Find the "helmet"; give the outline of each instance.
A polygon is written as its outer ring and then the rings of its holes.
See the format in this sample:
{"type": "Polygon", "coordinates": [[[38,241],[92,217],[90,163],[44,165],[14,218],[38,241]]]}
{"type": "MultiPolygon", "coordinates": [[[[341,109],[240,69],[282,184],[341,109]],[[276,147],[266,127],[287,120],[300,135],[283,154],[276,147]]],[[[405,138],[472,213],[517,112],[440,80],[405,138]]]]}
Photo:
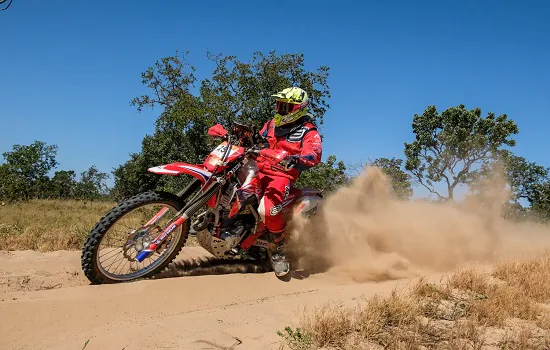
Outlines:
{"type": "Polygon", "coordinates": [[[307,92],[300,88],[296,87],[290,87],[292,88],[287,88],[271,96],[276,98],[276,113],[274,117],[274,123],[276,127],[278,127],[292,123],[298,120],[307,114],[306,108],[309,102],[307,92]]]}

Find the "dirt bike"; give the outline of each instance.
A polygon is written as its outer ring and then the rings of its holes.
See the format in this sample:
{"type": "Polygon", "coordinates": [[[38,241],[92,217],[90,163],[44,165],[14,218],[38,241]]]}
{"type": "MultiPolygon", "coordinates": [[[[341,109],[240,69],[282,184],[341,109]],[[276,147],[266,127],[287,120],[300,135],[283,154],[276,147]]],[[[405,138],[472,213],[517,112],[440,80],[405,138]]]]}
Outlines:
{"type": "MultiPolygon", "coordinates": [[[[207,157],[202,165],[179,162],[148,168],[151,173],[175,176],[186,174],[193,176],[187,186],[176,194],[159,191],[152,191],[141,193],[121,202],[102,217],[92,229],[82,249],[81,262],[83,272],[92,284],[125,282],[152,277],[167,267],[176,257],[185,245],[192,227],[199,245],[215,257],[221,259],[235,259],[261,261],[271,270],[270,237],[258,212],[262,191],[258,178],[258,157],[267,161],[270,166],[284,171],[290,168],[286,151],[278,152],[265,147],[265,141],[253,128],[243,124],[233,123],[229,131],[218,124],[209,129],[208,134],[222,141],[207,157]],[[110,235],[117,223],[124,227],[114,235],[116,242],[111,242],[110,235]],[[119,255],[118,259],[108,263],[101,258],[110,259],[119,255]],[[150,205],[159,205],[154,209],[145,209],[150,205]],[[137,215],[136,219],[129,218],[133,214],[137,215]]],[[[297,215],[311,216],[315,214],[322,200],[321,191],[291,187],[280,209],[287,222],[297,215]]]]}

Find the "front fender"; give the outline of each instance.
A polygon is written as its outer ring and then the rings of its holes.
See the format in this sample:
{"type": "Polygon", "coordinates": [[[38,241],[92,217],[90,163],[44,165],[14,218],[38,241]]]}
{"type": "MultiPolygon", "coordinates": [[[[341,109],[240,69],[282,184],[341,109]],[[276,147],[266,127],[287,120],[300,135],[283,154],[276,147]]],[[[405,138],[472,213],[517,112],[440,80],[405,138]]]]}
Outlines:
{"type": "Polygon", "coordinates": [[[204,184],[213,174],[207,170],[202,166],[180,162],[174,162],[176,163],[167,164],[150,168],[146,170],[152,173],[165,175],[169,175],[176,176],[182,174],[187,174],[192,176],[198,179],[204,184]]]}

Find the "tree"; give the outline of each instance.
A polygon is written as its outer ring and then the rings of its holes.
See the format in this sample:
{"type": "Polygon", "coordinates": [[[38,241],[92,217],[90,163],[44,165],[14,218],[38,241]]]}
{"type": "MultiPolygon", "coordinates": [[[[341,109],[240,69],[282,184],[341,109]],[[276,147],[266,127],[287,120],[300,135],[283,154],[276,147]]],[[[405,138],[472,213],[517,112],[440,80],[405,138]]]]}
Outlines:
{"type": "Polygon", "coordinates": [[[51,187],[50,192],[53,197],[62,199],[66,199],[73,198],[76,184],[75,175],[76,175],[74,171],[70,170],[68,171],[62,170],[60,171],[56,171],[51,181],[51,187]]]}
{"type": "Polygon", "coordinates": [[[394,158],[389,159],[387,158],[378,158],[366,164],[379,168],[384,174],[388,176],[391,182],[392,189],[395,196],[400,199],[409,199],[412,195],[413,191],[411,182],[410,177],[406,172],[402,170],[403,161],[402,159],[394,158]]]}
{"type": "Polygon", "coordinates": [[[81,178],[79,182],[75,186],[74,193],[74,197],[78,199],[83,199],[92,200],[99,199],[107,195],[108,190],[107,186],[105,182],[108,177],[108,174],[101,172],[93,165],[87,170],[81,173],[81,178]]]}
{"type": "Polygon", "coordinates": [[[19,189],[24,188],[24,184],[21,183],[22,179],[16,175],[16,173],[11,170],[8,164],[0,164],[0,199],[4,199],[13,200],[18,198],[19,193],[19,189]]]}
{"type": "Polygon", "coordinates": [[[312,111],[317,124],[322,125],[325,112],[329,106],[326,100],[331,96],[327,82],[329,68],[322,66],[315,71],[305,70],[303,54],[285,54],[277,55],[274,51],[267,54],[256,52],[248,62],[242,61],[233,56],[215,55],[207,52],[207,59],[215,66],[210,78],[202,79],[198,93],[193,93],[197,80],[194,74],[195,68],[187,61],[187,53],[163,58],[142,73],[142,81],[150,90],[150,94],[134,98],[130,103],[140,111],[147,107],[160,107],[161,111],[155,123],[154,135],[148,135],[143,139],[141,152],[132,154],[130,160],[114,170],[115,184],[113,192],[117,199],[128,197],[138,192],[155,189],[173,190],[184,183],[186,178],[147,174],[147,168],[157,165],[177,161],[184,161],[190,163],[200,163],[215,146],[215,141],[208,137],[207,129],[217,122],[227,127],[235,119],[249,124],[259,130],[260,126],[273,116],[274,102],[270,95],[288,86],[297,85],[307,90],[310,97],[312,111]]]}
{"type": "Polygon", "coordinates": [[[327,158],[327,160],[308,170],[301,173],[295,185],[300,188],[311,188],[321,190],[325,193],[329,193],[346,184],[349,180],[346,174],[346,167],[342,161],[337,161],[336,156],[332,155],[327,158]]]}
{"type": "Polygon", "coordinates": [[[549,169],[532,162],[527,161],[524,157],[517,156],[508,151],[503,151],[499,156],[497,161],[502,163],[505,169],[507,180],[514,193],[514,200],[523,199],[527,200],[529,203],[533,203],[538,192],[543,184],[548,181],[549,169]]]}
{"type": "Polygon", "coordinates": [[[40,141],[36,141],[30,145],[14,145],[11,151],[3,153],[5,163],[2,167],[1,192],[9,199],[27,199],[40,196],[48,185],[49,178],[46,175],[57,166],[56,156],[57,152],[57,145],[48,145],[44,142],[40,141]]]}
{"type": "MultiPolygon", "coordinates": [[[[523,157],[515,155],[509,151],[501,151],[494,163],[501,164],[504,168],[507,182],[511,186],[513,193],[512,203],[509,207],[516,210],[509,210],[517,216],[524,217],[530,213],[544,220],[550,219],[550,168],[546,168],[535,163],[527,160],[523,157]],[[522,198],[530,204],[528,209],[523,208],[519,202],[522,198]]],[[[485,169],[484,174],[490,173],[490,169],[485,169]]]]}
{"type": "Polygon", "coordinates": [[[106,199],[108,191],[106,181],[108,174],[101,172],[94,166],[81,173],[80,181],[75,181],[75,172],[71,170],[60,170],[55,172],[52,177],[47,175],[57,167],[56,154],[57,156],[57,145],[48,145],[40,140],[28,145],[14,145],[11,151],[3,153],[5,163],[0,165],[0,199],[15,200],[38,198],[54,198],[67,199],[71,198],[84,199],[106,199]]]}
{"type": "Polygon", "coordinates": [[[420,115],[415,114],[412,125],[413,131],[416,137],[414,142],[405,144],[406,168],[420,184],[443,200],[452,200],[454,196],[454,191],[457,185],[469,183],[478,176],[484,164],[488,163],[506,146],[515,146],[515,141],[510,137],[519,132],[516,123],[505,114],[495,117],[495,113],[488,113],[487,117],[482,117],[480,107],[469,111],[462,104],[456,107],[452,107],[439,114],[435,106],[430,106],[420,115]],[[447,185],[447,195],[436,190],[434,184],[442,181],[447,185]]]}
{"type": "Polygon", "coordinates": [[[531,204],[531,209],[534,214],[544,221],[550,221],[550,180],[549,180],[541,184],[538,184],[534,186],[533,194],[531,204]]]}

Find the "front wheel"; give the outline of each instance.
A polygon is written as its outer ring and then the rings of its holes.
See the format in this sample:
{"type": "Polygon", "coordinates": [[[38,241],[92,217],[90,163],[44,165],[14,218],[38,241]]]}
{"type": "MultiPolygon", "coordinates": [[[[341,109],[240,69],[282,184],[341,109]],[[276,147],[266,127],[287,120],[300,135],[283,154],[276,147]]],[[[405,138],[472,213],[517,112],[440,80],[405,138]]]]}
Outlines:
{"type": "Polygon", "coordinates": [[[83,272],[92,284],[114,283],[130,281],[153,276],[161,271],[174,260],[185,244],[189,233],[189,221],[187,220],[169,234],[161,245],[142,262],[135,260],[137,254],[161,232],[178,211],[183,208],[183,201],[178,197],[169,193],[159,192],[144,192],[128,199],[115,207],[100,220],[92,230],[82,250],[81,261],[83,272]],[[164,207],[169,211],[151,229],[143,230],[144,225],[164,207]]]}

